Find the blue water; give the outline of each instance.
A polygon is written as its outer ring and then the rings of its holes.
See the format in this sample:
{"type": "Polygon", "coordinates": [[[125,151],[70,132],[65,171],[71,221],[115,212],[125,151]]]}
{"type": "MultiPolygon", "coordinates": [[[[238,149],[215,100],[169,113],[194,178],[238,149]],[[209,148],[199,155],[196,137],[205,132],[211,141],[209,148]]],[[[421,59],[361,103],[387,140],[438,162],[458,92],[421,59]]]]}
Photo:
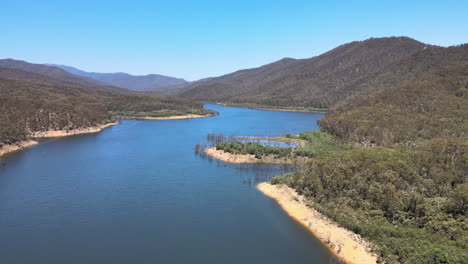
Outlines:
{"type": "Polygon", "coordinates": [[[239,139],[241,140],[236,140],[242,143],[258,143],[264,146],[268,146],[286,148],[293,148],[297,147],[297,144],[284,142],[275,141],[262,139],[239,139]]]}
{"type": "Polygon", "coordinates": [[[330,254],[316,239],[301,226],[287,216],[275,202],[255,189],[255,181],[280,171],[263,168],[242,169],[237,165],[210,161],[195,154],[193,148],[195,144],[205,142],[207,133],[221,133],[238,136],[277,136],[289,133],[293,134],[317,128],[316,122],[322,114],[265,111],[208,105],[206,107],[218,111],[220,115],[208,118],[181,120],[149,121],[126,120],[121,124],[105,129],[100,133],[49,140],[28,149],[5,156],[0,161],[0,248],[0,263],[205,263],[329,263],[330,254]]]}

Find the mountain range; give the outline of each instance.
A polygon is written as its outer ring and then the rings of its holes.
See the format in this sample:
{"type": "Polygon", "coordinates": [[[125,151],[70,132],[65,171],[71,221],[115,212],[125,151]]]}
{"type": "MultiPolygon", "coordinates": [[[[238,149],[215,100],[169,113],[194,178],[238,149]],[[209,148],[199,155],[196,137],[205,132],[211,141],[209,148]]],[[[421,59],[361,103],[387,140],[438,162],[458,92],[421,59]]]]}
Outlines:
{"type": "Polygon", "coordinates": [[[28,139],[35,132],[51,130],[66,130],[89,127],[108,123],[112,121],[113,116],[118,115],[164,116],[193,114],[206,114],[211,112],[204,109],[202,104],[188,99],[146,94],[106,84],[90,78],[72,74],[57,67],[10,59],[0,60],[0,148],[6,144],[15,144],[20,141],[28,139]]]}
{"type": "Polygon", "coordinates": [[[139,75],[139,76],[121,72],[117,73],[107,73],[87,72],[70,66],[62,65],[48,64],[48,65],[57,67],[70,73],[75,75],[93,79],[102,83],[136,91],[144,91],[163,92],[165,87],[179,85],[187,83],[184,79],[171,77],[155,74],[143,75],[139,75]]]}
{"type": "Polygon", "coordinates": [[[176,95],[200,101],[231,103],[238,103],[279,107],[291,106],[295,107],[330,108],[351,97],[367,95],[405,81],[416,79],[423,73],[443,66],[451,62],[468,60],[468,45],[463,45],[445,48],[426,44],[407,37],[389,37],[387,38],[373,38],[362,41],[357,41],[342,45],[321,55],[307,59],[298,59],[286,58],[257,68],[241,70],[218,77],[205,79],[167,88],[168,92],[173,90],[176,95]]]}

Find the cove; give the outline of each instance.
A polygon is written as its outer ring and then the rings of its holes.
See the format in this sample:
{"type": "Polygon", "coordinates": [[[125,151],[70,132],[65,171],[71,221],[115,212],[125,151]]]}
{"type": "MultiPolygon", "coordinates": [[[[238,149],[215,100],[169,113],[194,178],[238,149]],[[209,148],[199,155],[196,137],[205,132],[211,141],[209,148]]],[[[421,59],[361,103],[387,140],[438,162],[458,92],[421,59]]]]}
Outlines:
{"type": "Polygon", "coordinates": [[[205,159],[193,153],[195,144],[206,142],[206,134],[219,133],[236,136],[279,136],[289,133],[293,134],[318,128],[317,122],[323,114],[267,111],[211,105],[205,107],[220,112],[215,117],[180,120],[125,120],[120,124],[106,129],[99,133],[49,140],[28,149],[7,155],[0,160],[0,257],[2,263],[265,263],[329,263],[332,256],[320,242],[285,213],[275,202],[255,189],[256,182],[282,172],[268,167],[251,168],[205,159]]]}

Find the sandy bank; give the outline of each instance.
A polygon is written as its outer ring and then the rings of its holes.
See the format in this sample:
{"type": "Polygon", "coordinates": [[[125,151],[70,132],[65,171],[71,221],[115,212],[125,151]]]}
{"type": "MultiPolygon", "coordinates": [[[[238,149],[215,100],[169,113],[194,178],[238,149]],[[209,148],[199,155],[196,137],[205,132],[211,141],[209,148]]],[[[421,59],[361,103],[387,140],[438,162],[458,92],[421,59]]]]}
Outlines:
{"type": "Polygon", "coordinates": [[[32,138],[48,138],[61,137],[75,135],[84,134],[95,133],[99,132],[105,128],[118,124],[116,123],[107,123],[109,124],[95,126],[93,127],[82,128],[70,130],[53,130],[45,131],[33,132],[31,135],[32,138]]]}
{"type": "Polygon", "coordinates": [[[348,263],[359,264],[375,264],[377,261],[377,257],[371,253],[368,244],[358,235],[350,231],[338,226],[333,222],[312,208],[305,206],[304,197],[298,194],[292,189],[283,185],[272,185],[269,183],[261,183],[256,186],[261,192],[277,201],[280,206],[293,218],[304,226],[326,245],[336,255],[343,259],[348,263]]]}
{"type": "Polygon", "coordinates": [[[271,156],[265,156],[260,159],[255,158],[255,155],[246,154],[246,155],[235,154],[227,153],[222,150],[218,150],[214,147],[209,148],[203,149],[205,153],[219,160],[229,163],[241,164],[242,163],[260,163],[283,164],[290,164],[293,162],[289,159],[281,158],[275,158],[271,156]]]}
{"type": "Polygon", "coordinates": [[[200,118],[214,116],[214,114],[202,115],[193,114],[189,114],[187,115],[172,116],[164,117],[153,117],[147,116],[148,117],[129,116],[125,116],[121,118],[128,119],[147,120],[168,120],[185,119],[200,118]]]}
{"type": "Polygon", "coordinates": [[[0,156],[15,151],[37,144],[38,142],[31,140],[25,140],[27,141],[22,141],[15,144],[12,144],[4,145],[1,147],[0,148],[0,156]]]}

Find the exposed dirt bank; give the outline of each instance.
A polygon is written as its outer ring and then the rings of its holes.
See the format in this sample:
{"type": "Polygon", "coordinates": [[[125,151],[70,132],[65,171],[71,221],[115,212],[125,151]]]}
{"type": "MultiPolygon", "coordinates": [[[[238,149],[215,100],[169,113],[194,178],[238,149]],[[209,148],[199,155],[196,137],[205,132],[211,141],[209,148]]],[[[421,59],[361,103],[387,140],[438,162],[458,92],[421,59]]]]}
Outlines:
{"type": "Polygon", "coordinates": [[[229,163],[234,163],[238,164],[247,163],[260,163],[283,164],[292,164],[292,160],[285,158],[277,158],[270,156],[265,156],[260,159],[255,158],[255,155],[245,154],[247,155],[234,154],[228,153],[221,150],[217,150],[215,147],[205,148],[204,152],[209,155],[219,160],[229,163]]]}
{"type": "Polygon", "coordinates": [[[61,137],[75,135],[84,134],[95,133],[99,132],[105,128],[118,124],[116,123],[108,123],[108,124],[91,127],[83,128],[68,130],[53,130],[45,131],[33,132],[31,135],[32,138],[48,138],[61,137]]]}
{"type": "Polygon", "coordinates": [[[31,140],[25,140],[27,141],[22,141],[15,144],[12,144],[4,145],[1,147],[0,148],[0,156],[12,152],[25,148],[29,147],[38,143],[38,142],[31,140]]]}
{"type": "Polygon", "coordinates": [[[172,116],[164,117],[152,117],[148,116],[144,117],[134,116],[125,116],[121,117],[124,119],[128,119],[147,120],[168,120],[185,119],[200,118],[213,116],[216,114],[201,115],[193,114],[189,114],[187,115],[172,116]]]}
{"type": "Polygon", "coordinates": [[[304,226],[326,245],[332,252],[347,263],[358,264],[375,264],[378,258],[371,252],[368,243],[356,234],[339,226],[312,208],[306,206],[303,196],[297,194],[293,189],[283,185],[273,185],[269,183],[261,183],[256,186],[261,192],[277,201],[280,206],[293,218],[304,226]]]}

